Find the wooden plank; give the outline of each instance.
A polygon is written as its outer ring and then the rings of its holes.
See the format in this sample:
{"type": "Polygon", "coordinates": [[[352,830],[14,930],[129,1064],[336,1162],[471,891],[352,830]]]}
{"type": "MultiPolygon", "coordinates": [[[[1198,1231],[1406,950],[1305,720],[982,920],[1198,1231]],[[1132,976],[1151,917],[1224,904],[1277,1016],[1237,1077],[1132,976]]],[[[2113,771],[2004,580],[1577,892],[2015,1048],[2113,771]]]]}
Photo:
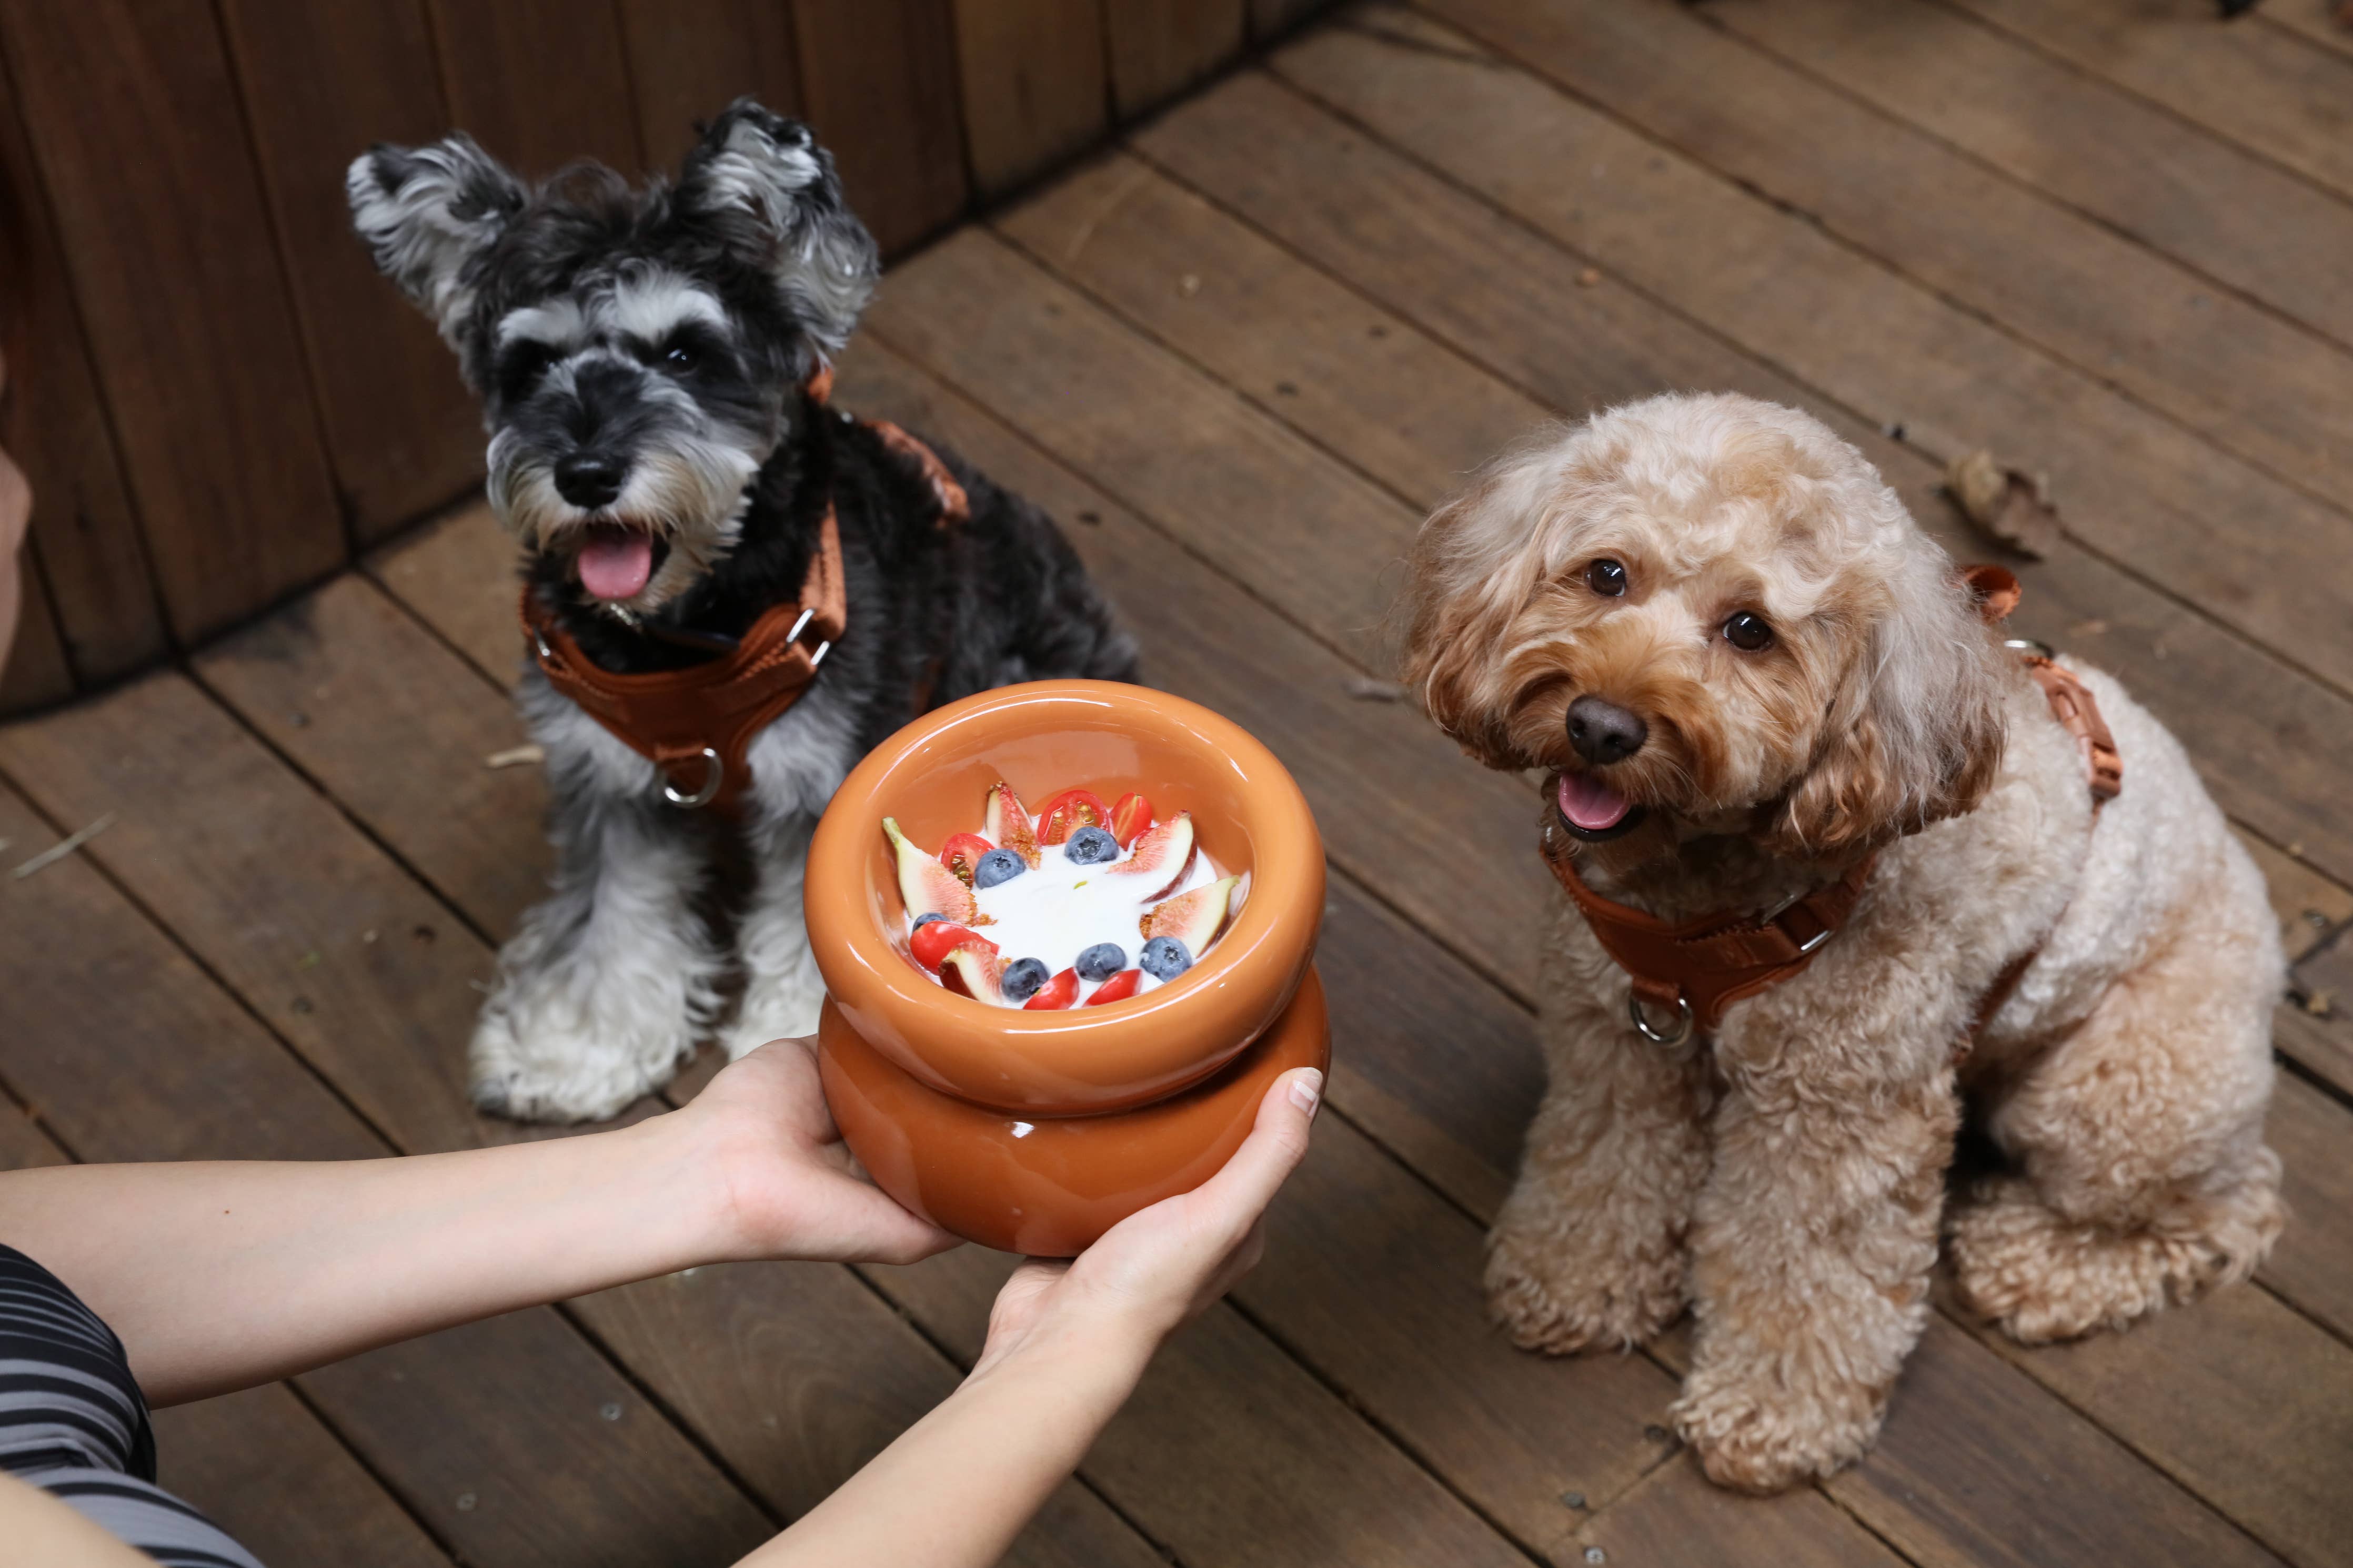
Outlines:
{"type": "MultiPolygon", "coordinates": [[[[1922,421],[1933,391],[2003,450],[2028,453],[2061,442],[2101,484],[2068,510],[2086,540],[2147,567],[2212,559],[2225,516],[2273,537],[2284,553],[2307,504],[2232,464],[2207,463],[2204,477],[2150,473],[2129,449],[2176,447],[2105,391],[2050,384],[2072,401],[2021,399],[1995,369],[1971,375],[1924,341],[1905,349],[1915,326],[2010,356],[2025,353],[1977,323],[1903,290],[1882,302],[1935,320],[1848,319],[1860,298],[1900,285],[1830,244],[1810,225],[1753,200],[1513,72],[1498,69],[1461,35],[1382,13],[1382,31],[1422,26],[1412,48],[1359,32],[1318,31],[1278,58],[1281,68],[1498,199],[1512,214],[1565,243],[1603,242],[1615,267],[1654,298],[1749,342],[1751,350],[1816,390],[1787,402],[1835,403],[1851,439],[1874,417],[1906,425],[1907,445],[1938,459],[1968,447],[1922,421]],[[2248,500],[2242,507],[2211,490],[2217,474],[2248,500]],[[2090,449],[2089,430],[2104,431],[2118,451],[2090,449]],[[1875,384],[1910,377],[1917,383],[1888,392],[1875,384]],[[1992,433],[2015,419],[2016,439],[1992,433]],[[2211,505],[2185,506],[2193,491],[2211,505]]],[[[2250,652],[2205,616],[2249,625],[2234,591],[2211,594],[2211,574],[2195,571],[2188,604],[2161,596],[2085,551],[2067,550],[2032,571],[2022,622],[2044,615],[2042,636],[2131,676],[2137,696],[2199,748],[2208,784],[2231,813],[2277,841],[2304,843],[2308,859],[2341,880],[2353,881],[2353,824],[2337,785],[2346,763],[2316,764],[2316,753],[2347,731],[2340,696],[2250,652]],[[2245,788],[2249,756],[2265,756],[2264,790],[2245,788]]],[[[1378,187],[1344,163],[1316,163],[1323,178],[1309,186],[1243,172],[1214,189],[1261,223],[1282,228],[1282,203],[1339,227],[1336,193],[1378,187]]],[[[1198,126],[1258,84],[1238,80],[1176,120],[1198,126]]],[[[2297,607],[2275,600],[2269,629],[2319,615],[2319,600],[2297,607]]],[[[1261,142],[1251,157],[1271,170],[1295,150],[1261,142]]],[[[1899,479],[1924,520],[1947,510],[1899,479]]],[[[2323,641],[2351,644],[2316,628],[2295,654],[2308,662],[2323,641]]],[[[1376,158],[1382,180],[1402,179],[1397,161],[1376,158]]],[[[1514,305],[1530,288],[1521,281],[1495,304],[1514,305]]],[[[1481,205],[1453,193],[1452,207],[1473,216],[1481,205]]],[[[1863,447],[1885,465],[1887,442],[1863,447]]],[[[1490,215],[1482,237],[1509,226],[1490,215]]],[[[2282,554],[2278,570],[2310,574],[2282,554]]],[[[1461,301],[1421,289],[1451,310],[1461,301]]]]}
{"type": "Polygon", "coordinates": [[[1380,628],[1394,586],[1383,571],[1403,549],[1420,520],[1412,509],[1238,401],[1228,389],[1171,358],[980,231],[965,231],[897,271],[868,318],[868,333],[986,402],[1134,508],[1179,535],[1192,550],[1369,669],[1388,666],[1380,628]]]}
{"type": "Polygon", "coordinates": [[[265,1563],[363,1563],[379,1568],[425,1568],[452,1561],[284,1384],[268,1385],[154,1413],[161,1485],[196,1507],[265,1563]]]}
{"type": "Polygon", "coordinates": [[[2266,1140],[2283,1160],[2289,1224],[2260,1278],[2282,1297],[2348,1340],[2353,1340],[2353,1110],[2295,1077],[2283,1073],[2275,1088],[2266,1125],[2266,1140]]]}
{"type": "MultiPolygon", "coordinates": [[[[2342,344],[2353,343],[2353,289],[2348,289],[2341,258],[2353,253],[2353,210],[2274,164],[2222,142],[2141,100],[1927,0],[1804,0],[1799,4],[1713,5],[1705,16],[1796,67],[2193,267],[2226,287],[2248,292],[2342,344]]],[[[2054,279],[2051,269],[2019,266],[2021,284],[2041,289],[2054,279]]],[[[2021,236],[2002,229],[1988,237],[2015,247],[2021,236]]]]}
{"type": "Polygon", "coordinates": [[[543,178],[577,159],[591,158],[633,177],[645,166],[619,17],[612,5],[580,5],[568,0],[428,0],[443,84],[457,127],[469,131],[489,152],[529,178],[543,178]]]}
{"type": "Polygon", "coordinates": [[[164,624],[140,533],[84,340],[81,319],[40,175],[20,121],[17,93],[0,71],[0,227],[8,286],[0,291],[0,341],[7,347],[6,395],[0,403],[0,444],[26,474],[36,497],[31,535],[54,599],[55,621],[70,666],[90,681],[102,680],[149,661],[164,647],[164,624]]]}
{"type": "Polygon", "coordinates": [[[2274,1015],[2275,1037],[2279,1045],[2345,1094],[2353,1095],[2353,948],[2342,937],[2299,961],[2292,971],[2292,997],[2274,1015]]]}
{"type": "Polygon", "coordinates": [[[1252,43],[1262,44],[1274,41],[1303,25],[1317,13],[1325,8],[1325,0],[1249,0],[1249,22],[1252,43]]]}
{"type": "Polygon", "coordinates": [[[527,908],[545,896],[552,858],[542,826],[546,800],[542,770],[534,765],[489,768],[485,759],[529,742],[519,714],[365,578],[346,574],[283,612],[215,645],[195,661],[196,674],[273,747],[291,757],[342,805],[483,930],[503,939],[527,908]]]}
{"type": "MultiPolygon", "coordinates": [[[[153,843],[186,837],[257,840],[279,860],[335,862],[331,836],[298,807],[307,795],[249,772],[227,789],[207,789],[205,749],[224,720],[179,677],[159,676],[75,710],[75,740],[111,757],[121,820],[79,855],[0,889],[11,941],[0,946],[0,988],[26,1004],[0,1040],[0,1068],[82,1158],[97,1161],[167,1158],[369,1158],[385,1145],[100,878],[96,847],[110,840],[126,858],[108,868],[166,919],[187,901],[153,843]],[[124,784],[142,750],[161,780],[148,795],[124,784]],[[202,709],[203,719],[175,726],[153,720],[170,703],[202,709]]],[[[675,1432],[632,1402],[638,1419],[616,1424],[597,1417],[602,1404],[639,1397],[551,1310],[543,1308],[377,1353],[356,1373],[349,1366],[305,1375],[299,1384],[437,1534],[473,1563],[680,1560],[689,1544],[711,1561],[730,1561],[767,1526],[675,1432]],[[487,1510],[459,1500],[469,1486],[502,1505],[487,1510]]],[[[0,791],[0,835],[37,844],[43,828],[15,795],[0,791]]],[[[233,923],[224,910],[197,907],[174,925],[182,932],[233,923]]],[[[22,724],[0,734],[11,765],[24,759],[22,724]]],[[[231,858],[198,863],[218,883],[238,877],[231,858]]],[[[233,972],[225,945],[214,945],[215,973],[233,972]]],[[[238,909],[262,901],[248,875],[238,909]]]]}
{"type": "MultiPolygon", "coordinates": [[[[844,407],[870,406],[937,437],[1065,522],[1066,533],[1145,647],[1148,679],[1214,708],[1263,738],[1299,781],[1315,810],[1330,858],[1410,917],[1435,929],[1472,934],[1466,957],[1507,986],[1525,987],[1535,963],[1533,912],[1544,907],[1549,879],[1525,849],[1529,795],[1515,780],[1478,770],[1406,704],[1357,700],[1347,694],[1352,668],[1296,628],[1235,595],[1229,584],[1108,495],[1039,454],[965,401],[911,384],[901,359],[870,337],[851,353],[837,387],[844,407]],[[1466,888],[1457,867],[1488,867],[1484,885],[1466,888]],[[1448,811],[1399,810],[1398,802],[1447,800],[1448,811]]],[[[1155,416],[1147,424],[1180,445],[1191,439],[1160,384],[1134,383],[1155,416]]],[[[1170,460],[1171,478],[1246,489],[1215,468],[1218,448],[1204,440],[1190,467],[1170,460]]],[[[1029,354],[1056,376],[1101,374],[1041,335],[1029,354]]],[[[1295,539],[1344,529],[1345,513],[1300,510],[1295,539]]],[[[1011,388],[984,381],[977,395],[1001,418],[1018,404],[1011,388]]],[[[999,299],[998,314],[1051,327],[1055,321],[1009,294],[999,299]]],[[[1241,426],[1225,460],[1249,462],[1254,430],[1241,426]]],[[[1215,510],[1185,510],[1184,527],[1203,517],[1228,527],[1215,510]]],[[[933,254],[940,258],[968,245],[962,237],[933,254]]],[[[1102,408],[1087,416],[1119,423],[1102,408]]],[[[894,285],[901,300],[916,290],[894,285]]]]}
{"type": "Polygon", "coordinates": [[[34,552],[27,546],[16,561],[18,612],[10,646],[0,649],[0,713],[25,710],[62,700],[74,692],[74,683],[47,587],[41,579],[34,552]]]}
{"type": "Polygon", "coordinates": [[[2076,1343],[2024,1350],[1989,1331],[1982,1336],[2000,1353],[2107,1429],[2126,1436],[2136,1449],[2284,1557],[2305,1565],[2347,1562],[2348,1504],[2343,1482],[2345,1456],[2353,1452],[2353,1351],[2261,1289],[2241,1288],[2219,1293],[2189,1310],[2161,1312],[2121,1334],[2099,1334],[2076,1343]]]}
{"type": "Polygon", "coordinates": [[[1904,1561],[1814,1489],[1799,1489],[1766,1500],[1740,1497],[1713,1485],[1687,1455],[1661,1467],[1632,1491],[1576,1531],[1577,1544],[1602,1552],[1599,1559],[1574,1552],[1569,1560],[1625,1564],[1680,1564],[1772,1563],[1777,1568],[1891,1568],[1904,1561]]]}
{"type": "Polygon", "coordinates": [[[366,559],[365,570],[501,690],[511,689],[522,666],[523,641],[518,616],[520,555],[512,541],[502,532],[486,503],[477,503],[401,538],[366,559]]]}
{"type": "Polygon", "coordinates": [[[1108,113],[1103,9],[1094,0],[955,0],[955,19],[965,140],[976,193],[985,198],[1002,195],[1094,143],[1106,130],[1108,113]]]}
{"type": "Polygon", "coordinates": [[[81,853],[118,879],[267,1024],[328,1078],[375,1126],[409,1152],[461,1147],[522,1135],[512,1125],[477,1116],[467,1097],[464,1050],[480,997],[469,982],[489,978],[491,950],[181,675],[150,676],[100,700],[0,731],[0,768],[57,820],[79,824],[112,811],[118,820],[81,853]]]}
{"type": "Polygon", "coordinates": [[[483,464],[480,426],[450,353],[428,321],[375,268],[353,230],[343,176],[351,158],[377,142],[420,144],[447,134],[451,120],[439,88],[425,15],[415,0],[356,0],[324,7],[295,0],[223,0],[223,21],[308,356],[328,448],[355,538],[370,542],[444,502],[480,476],[483,464]]]}
{"type": "Polygon", "coordinates": [[[0,1107],[0,1171],[23,1170],[69,1163],[69,1158],[27,1114],[13,1104],[0,1107]]]}
{"type": "Polygon", "coordinates": [[[736,98],[747,93],[778,114],[797,115],[803,103],[790,6],[772,0],[618,0],[621,23],[647,164],[659,171],[675,168],[698,139],[697,123],[708,123],[736,98]]]}
{"type": "MultiPolygon", "coordinates": [[[[1889,408],[1887,422],[1923,421],[2054,479],[2070,528],[2221,615],[2259,589],[2257,574],[2346,574],[2324,592],[2339,605],[2353,593],[2353,517],[2307,494],[2345,490],[2353,410],[2333,394],[2352,368],[2343,353],[2193,279],[2086,220],[2061,211],[1954,153],[1800,78],[1663,1],[1578,0],[1535,13],[1498,0],[1446,0],[1435,9],[1546,79],[1630,121],[1631,129],[1565,100],[1515,94],[1456,135],[1447,163],[1500,122],[1546,124],[1546,153],[1521,147],[1517,172],[1485,178],[1546,228],[1668,294],[1704,281],[1716,314],[1736,295],[1740,321],[1723,327],[1865,413],[1889,408]],[[1681,249],[1683,277],[1670,284],[1653,213],[1662,201],[1694,212],[1704,203],[1739,210],[1746,234],[1681,249]],[[2216,559],[2248,547],[2269,550],[2265,565],[2225,582],[2216,559]],[[1525,189],[1526,168],[1562,154],[1577,162],[1542,192],[1525,189]],[[2171,504],[2167,513],[2112,515],[2143,493],[2171,504]],[[2231,462],[2181,433],[2184,424],[2247,462],[2231,462]],[[2022,344],[1978,314],[2010,323],[2059,360],[2022,344]],[[1667,160],[1635,130],[1682,150],[1667,160]],[[2216,504],[2192,515],[2189,485],[2216,504]],[[2289,407],[2318,395],[2330,408],[2289,407]]],[[[2300,660],[2318,600],[2299,597],[2288,626],[2242,620],[2252,637],[2300,660]]],[[[2345,657],[2312,660],[2325,675],[2353,687],[2353,640],[2337,637],[2345,657]]],[[[1429,127],[1436,110],[1416,105],[1412,116],[1429,127]]]]}
{"type": "Polygon", "coordinates": [[[2062,1409],[2032,1380],[2005,1369],[2000,1357],[1944,1320],[1932,1319],[1895,1391],[1890,1418],[1876,1447],[1859,1466],[1827,1483],[1831,1497],[1920,1568],[2037,1568],[2052,1563],[2263,1564],[2277,1561],[2082,1416],[2062,1409]]]}
{"type": "MultiPolygon", "coordinates": [[[[1226,1305],[1218,1306],[1172,1338],[1162,1349],[1135,1394],[1092,1450],[1080,1473],[1179,1561],[1240,1568],[1293,1568],[1301,1563],[1343,1563],[1370,1568],[1397,1564],[1525,1564],[1527,1559],[1490,1531],[1226,1305]]],[[[969,1247],[907,1268],[863,1270],[965,1363],[976,1359],[985,1334],[989,1303],[1016,1259],[969,1247]]]]}
{"type": "Polygon", "coordinates": [[[2353,57],[2312,47],[2320,26],[2298,37],[2283,27],[2218,26],[2212,10],[2191,0],[1954,0],[1972,12],[2097,76],[2112,80],[2216,132],[2342,193],[2353,194],[2353,57]]]}
{"type": "Polygon", "coordinates": [[[0,17],[15,89],[51,206],[172,630],[192,642],[332,569],[345,553],[334,490],[320,442],[306,366],[215,14],[206,0],[101,0],[69,6],[10,0],[0,17]]]}
{"type": "Polygon", "coordinates": [[[2321,875],[2286,853],[2242,830],[2239,838],[2264,875],[2273,907],[2279,921],[2283,947],[2292,963],[2308,954],[2333,931],[2353,921],[2353,890],[2321,875]]]}
{"type": "Polygon", "coordinates": [[[889,256],[906,251],[964,212],[968,195],[960,117],[955,104],[956,71],[949,0],[797,0],[794,8],[807,117],[836,157],[849,202],[889,256]]]}
{"type": "Polygon", "coordinates": [[[1245,0],[1117,0],[1104,6],[1112,94],[1119,120],[1134,120],[1209,76],[1242,51],[1246,29],[1245,0]]]}
{"type": "Polygon", "coordinates": [[[2348,18],[2337,0],[2295,0],[2291,5],[2276,5],[2261,18],[2263,24],[2287,30],[2306,42],[2353,58],[2353,18],[2348,18]]]}

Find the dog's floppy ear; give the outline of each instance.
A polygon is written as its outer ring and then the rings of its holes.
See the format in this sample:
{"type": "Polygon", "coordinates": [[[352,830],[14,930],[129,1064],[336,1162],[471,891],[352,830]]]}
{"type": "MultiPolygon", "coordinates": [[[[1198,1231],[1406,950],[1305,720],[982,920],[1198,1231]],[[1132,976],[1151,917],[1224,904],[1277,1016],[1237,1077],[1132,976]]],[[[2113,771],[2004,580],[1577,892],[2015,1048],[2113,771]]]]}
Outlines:
{"type": "Polygon", "coordinates": [[[412,149],[380,144],[355,159],[347,170],[346,190],[356,230],[369,246],[378,268],[432,318],[453,346],[476,293],[476,263],[528,199],[524,184],[461,132],[428,146],[412,149]]]}
{"type": "Polygon", "coordinates": [[[846,344],[879,277],[879,255],[873,238],[847,206],[831,156],[801,122],[776,115],[748,97],[738,99],[712,123],[685,162],[676,197],[682,211],[714,226],[730,251],[768,273],[796,320],[828,355],[838,354],[846,344]]]}
{"type": "Polygon", "coordinates": [[[1889,601],[1868,629],[1861,654],[1832,699],[1812,764],[1783,799],[1767,835],[1793,851],[1819,853],[1882,843],[1975,808],[1991,784],[2005,748],[2001,650],[1978,613],[1976,600],[1941,552],[1924,539],[1888,583],[1889,601]]]}

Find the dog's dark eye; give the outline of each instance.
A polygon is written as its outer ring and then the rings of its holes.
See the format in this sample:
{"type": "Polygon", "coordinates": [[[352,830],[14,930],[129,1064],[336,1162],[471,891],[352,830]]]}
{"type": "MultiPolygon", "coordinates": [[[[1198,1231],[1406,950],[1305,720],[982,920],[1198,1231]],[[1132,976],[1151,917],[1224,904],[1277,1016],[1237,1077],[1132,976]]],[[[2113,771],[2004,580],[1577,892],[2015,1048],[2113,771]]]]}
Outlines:
{"type": "Polygon", "coordinates": [[[1628,575],[1620,562],[1611,559],[1599,559],[1590,563],[1586,574],[1587,584],[1595,593],[1606,596],[1622,596],[1628,589],[1628,575]]]}
{"type": "Polygon", "coordinates": [[[498,372],[498,386],[502,400],[512,403],[528,395],[556,360],[556,352],[547,344],[522,340],[511,346],[501,358],[498,372]]]}
{"type": "Polygon", "coordinates": [[[666,347],[662,356],[665,368],[681,374],[693,371],[701,362],[701,356],[692,345],[682,342],[673,342],[666,347]]]}
{"type": "Polygon", "coordinates": [[[1774,639],[1773,630],[1767,623],[1753,613],[1745,611],[1733,614],[1721,627],[1725,639],[1736,648],[1750,652],[1759,651],[1771,645],[1774,639]]]}

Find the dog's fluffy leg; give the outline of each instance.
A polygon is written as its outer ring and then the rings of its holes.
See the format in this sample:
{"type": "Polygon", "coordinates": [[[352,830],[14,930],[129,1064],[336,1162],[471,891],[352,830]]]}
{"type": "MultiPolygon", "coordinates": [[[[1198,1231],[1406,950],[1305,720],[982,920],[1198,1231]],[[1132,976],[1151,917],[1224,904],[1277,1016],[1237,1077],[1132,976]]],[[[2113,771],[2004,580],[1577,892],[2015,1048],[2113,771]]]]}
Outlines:
{"type": "Polygon", "coordinates": [[[1491,1313],[1521,1347],[1556,1352],[1641,1344],[1674,1320],[1687,1300],[1683,1243],[1693,1203],[1709,1165],[1704,1127],[1710,1092],[1705,1062],[1692,1045],[1670,1051],[1641,1038],[1625,1024],[1624,983],[1564,900],[1547,939],[1546,1014],[1541,1026],[1549,1079],[1547,1094],[1528,1133],[1522,1169],[1491,1236],[1485,1283],[1491,1313]],[[1597,991],[1618,1005],[1594,1002],[1597,991]]]}
{"type": "Polygon", "coordinates": [[[774,1038],[814,1034],[825,992],[806,933],[803,907],[806,855],[814,823],[805,816],[800,816],[754,835],[758,879],[738,933],[738,947],[745,973],[745,988],[737,1016],[721,1039],[731,1061],[774,1038]]]}
{"type": "Polygon", "coordinates": [[[522,703],[549,757],[552,837],[559,857],[553,896],[533,910],[501,954],[499,980],[480,1017],[470,1047],[474,1101],[486,1111],[526,1121],[569,1121],[607,1118],[667,1081],[706,1029],[715,1009],[722,955],[691,903],[708,864],[697,826],[657,795],[652,768],[535,679],[526,679],[522,703]]]}
{"type": "Polygon", "coordinates": [[[2033,1067],[1995,1108],[1989,1129],[2026,1173],[1984,1183],[1957,1211],[1951,1226],[1958,1291],[1963,1301],[2022,1342],[2040,1342],[2116,1327],[2253,1275],[2284,1225],[2277,1157],[2262,1144],[2262,1120],[2273,1077],[2269,1026],[2281,963],[2260,875],[2217,824],[2207,871],[2149,958],[2106,991],[2088,1017],[2033,1067]]]}
{"type": "MultiPolygon", "coordinates": [[[[1886,1016],[1757,1018],[1718,1043],[1729,1085],[1714,1123],[1715,1164],[1695,1209],[1692,1270],[1698,1332],[1693,1367],[1672,1415],[1713,1480],[1750,1492],[1771,1492],[1854,1461],[1875,1436],[1902,1364],[1926,1324],[1943,1193],[1959,1113],[1947,1059],[1959,1020],[1957,1005],[1922,1009],[1934,1027],[1923,1031],[1886,1016]]],[[[1903,987],[1881,985],[1875,965],[1847,986],[1860,1014],[1903,987]]]]}

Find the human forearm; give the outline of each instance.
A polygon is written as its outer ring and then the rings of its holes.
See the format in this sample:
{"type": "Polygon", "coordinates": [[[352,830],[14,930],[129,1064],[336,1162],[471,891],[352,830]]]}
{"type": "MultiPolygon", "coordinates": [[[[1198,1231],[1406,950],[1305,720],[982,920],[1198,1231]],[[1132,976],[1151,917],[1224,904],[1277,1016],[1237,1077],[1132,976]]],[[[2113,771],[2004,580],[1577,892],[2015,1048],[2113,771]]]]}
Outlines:
{"type": "Polygon", "coordinates": [[[1139,1381],[1157,1337],[1147,1332],[1100,1326],[1034,1334],[1016,1351],[985,1363],[949,1397],[792,1528],[744,1560],[740,1568],[799,1568],[892,1563],[917,1568],[980,1568],[997,1562],[1057,1486],[1069,1476],[1139,1381]]]}
{"type": "Polygon", "coordinates": [[[117,1330],[151,1403],[166,1405],[263,1382],[411,1335],[733,1255],[727,1193],[710,1161],[699,1158],[673,1116],[611,1132],[418,1158],[317,1163],[225,1163],[47,1168],[0,1175],[0,1237],[57,1273],[117,1330]]]}

